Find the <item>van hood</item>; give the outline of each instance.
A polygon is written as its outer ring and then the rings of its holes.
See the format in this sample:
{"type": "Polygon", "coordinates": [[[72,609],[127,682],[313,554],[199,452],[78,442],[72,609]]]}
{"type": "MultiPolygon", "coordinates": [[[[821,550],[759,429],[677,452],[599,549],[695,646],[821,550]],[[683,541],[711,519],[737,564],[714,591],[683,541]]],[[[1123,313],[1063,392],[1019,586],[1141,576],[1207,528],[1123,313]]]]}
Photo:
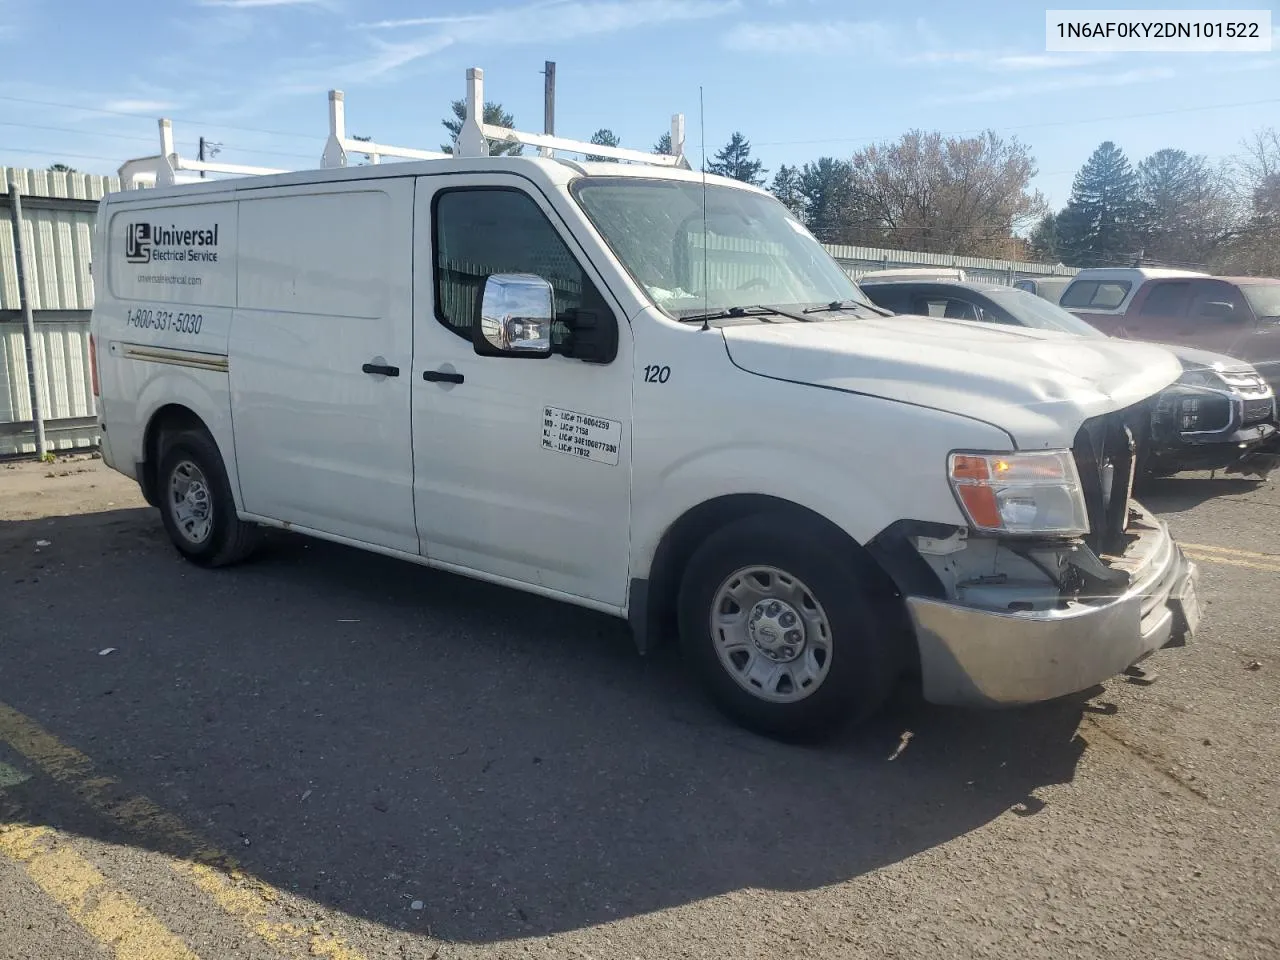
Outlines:
{"type": "Polygon", "coordinates": [[[1162,390],[1182,374],[1182,365],[1169,351],[1152,345],[1102,338],[1084,338],[1059,332],[902,315],[866,319],[732,325],[721,327],[729,356],[737,367],[760,376],[883,398],[945,411],[994,425],[1009,433],[1018,449],[1069,448],[1083,420],[1129,406],[1162,390]]]}
{"type": "Polygon", "coordinates": [[[1256,369],[1246,361],[1226,355],[1194,347],[1178,344],[1154,343],[1171,353],[1181,361],[1185,370],[1209,369],[1249,373],[1256,373],[1256,369]]]}

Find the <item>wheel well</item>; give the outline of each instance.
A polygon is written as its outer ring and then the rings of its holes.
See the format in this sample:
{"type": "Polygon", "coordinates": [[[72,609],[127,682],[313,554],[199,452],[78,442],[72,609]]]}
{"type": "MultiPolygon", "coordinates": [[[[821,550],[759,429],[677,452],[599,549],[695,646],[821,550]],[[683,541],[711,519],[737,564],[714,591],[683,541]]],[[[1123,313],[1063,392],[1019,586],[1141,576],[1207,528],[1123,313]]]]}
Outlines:
{"type": "Polygon", "coordinates": [[[693,553],[704,540],[720,528],[746,517],[764,513],[777,514],[788,522],[808,529],[816,537],[824,537],[843,544],[871,581],[873,594],[884,599],[895,624],[905,622],[905,610],[897,586],[870,553],[842,529],[820,514],[790,501],[766,495],[742,494],[726,496],[707,501],[691,509],[672,524],[661,538],[639,597],[633,588],[630,620],[637,644],[646,653],[676,633],[676,600],[685,568],[693,553]]]}
{"type": "Polygon", "coordinates": [[[144,435],[143,455],[144,459],[140,473],[139,480],[143,495],[147,502],[154,506],[158,505],[157,486],[157,474],[161,452],[168,436],[186,430],[209,430],[201,418],[188,408],[179,404],[168,404],[157,410],[149,422],[144,435]]]}

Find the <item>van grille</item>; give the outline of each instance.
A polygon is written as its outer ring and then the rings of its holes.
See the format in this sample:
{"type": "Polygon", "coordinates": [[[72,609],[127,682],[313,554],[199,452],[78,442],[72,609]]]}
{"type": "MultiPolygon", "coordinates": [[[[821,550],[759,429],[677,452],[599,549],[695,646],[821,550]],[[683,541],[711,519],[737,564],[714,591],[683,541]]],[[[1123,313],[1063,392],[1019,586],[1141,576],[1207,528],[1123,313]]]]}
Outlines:
{"type": "Polygon", "coordinates": [[[1274,401],[1270,398],[1264,399],[1247,399],[1242,402],[1242,424],[1247,426],[1267,421],[1273,418],[1274,401]]]}
{"type": "Polygon", "coordinates": [[[1218,371],[1218,375],[1225,384],[1239,394],[1246,397],[1266,397],[1270,391],[1266,382],[1260,374],[1250,371],[1227,371],[1218,371]]]}
{"type": "Polygon", "coordinates": [[[1085,541],[1096,554],[1122,553],[1124,548],[1136,454],[1136,439],[1142,436],[1143,425],[1149,423],[1151,401],[1147,400],[1121,410],[1086,420],[1077,433],[1072,450],[1083,489],[1090,529],[1085,541]]]}

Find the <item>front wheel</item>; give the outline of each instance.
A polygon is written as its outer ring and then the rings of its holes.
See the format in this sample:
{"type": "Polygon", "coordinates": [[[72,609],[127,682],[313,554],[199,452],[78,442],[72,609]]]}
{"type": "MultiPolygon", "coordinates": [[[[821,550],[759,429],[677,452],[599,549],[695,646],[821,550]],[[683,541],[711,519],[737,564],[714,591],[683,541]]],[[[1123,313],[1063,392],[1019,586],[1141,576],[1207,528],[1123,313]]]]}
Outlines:
{"type": "Polygon", "coordinates": [[[256,525],[241,521],[238,517],[221,456],[212,438],[204,430],[186,430],[176,435],[165,445],[159,465],[157,492],[163,522],[173,544],[184,557],[202,566],[217,567],[237,562],[247,557],[257,545],[259,532],[256,525]]]}
{"type": "Polygon", "coordinates": [[[854,559],[853,545],[772,514],[739,519],[710,536],[689,560],[679,595],[680,631],[683,650],[721,711],[751,730],[782,739],[813,739],[833,734],[848,723],[866,717],[885,702],[896,678],[893,638],[878,617],[866,570],[854,559]]]}

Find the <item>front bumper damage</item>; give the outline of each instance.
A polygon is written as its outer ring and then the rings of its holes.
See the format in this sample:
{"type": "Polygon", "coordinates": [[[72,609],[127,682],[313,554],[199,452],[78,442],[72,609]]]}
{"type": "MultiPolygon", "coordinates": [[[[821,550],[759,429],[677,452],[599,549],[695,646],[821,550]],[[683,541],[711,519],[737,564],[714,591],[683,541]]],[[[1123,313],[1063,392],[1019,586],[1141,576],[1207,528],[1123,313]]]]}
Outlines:
{"type": "Polygon", "coordinates": [[[1000,610],[911,595],[906,603],[918,645],[925,699],[942,705],[1011,706],[1043,701],[1082,691],[1119,674],[1164,646],[1180,645],[1196,632],[1200,617],[1197,589],[1198,571],[1173,540],[1163,522],[1132,501],[1124,554],[1104,558],[1111,569],[1128,573],[1128,583],[1114,595],[1087,595],[1060,602],[1046,610],[1000,610]]]}

